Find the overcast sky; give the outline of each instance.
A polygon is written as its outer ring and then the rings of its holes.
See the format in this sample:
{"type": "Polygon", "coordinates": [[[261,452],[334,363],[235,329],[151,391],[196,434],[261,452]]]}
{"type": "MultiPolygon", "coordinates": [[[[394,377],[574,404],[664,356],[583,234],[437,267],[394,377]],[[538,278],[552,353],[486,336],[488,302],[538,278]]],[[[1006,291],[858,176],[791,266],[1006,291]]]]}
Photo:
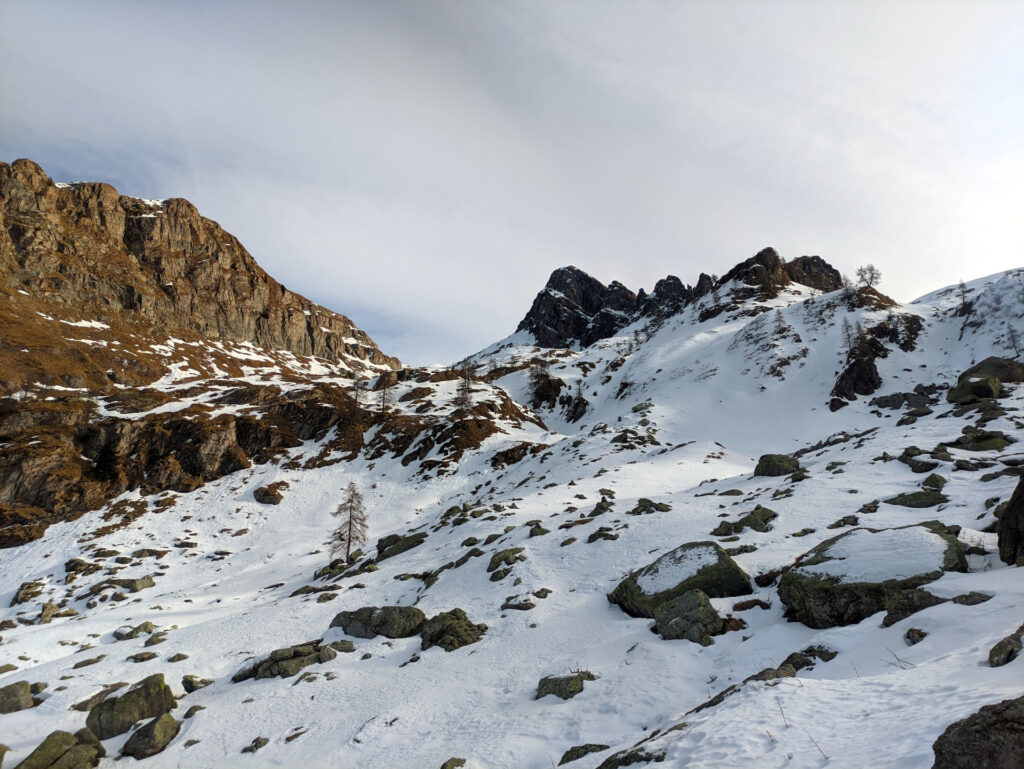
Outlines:
{"type": "Polygon", "coordinates": [[[450,362],[511,333],[553,268],[573,263],[606,283],[616,278],[635,290],[671,273],[692,284],[700,272],[720,273],[769,244],[789,258],[818,253],[848,274],[867,261],[882,269],[882,290],[905,301],[946,284],[1024,265],[1024,2],[686,2],[604,1],[462,2],[371,0],[364,2],[61,2],[0,0],[0,159],[33,158],[57,181],[106,180],[125,194],[154,198],[185,197],[240,238],[262,266],[290,288],[350,317],[387,351],[411,363],[450,362]]]}

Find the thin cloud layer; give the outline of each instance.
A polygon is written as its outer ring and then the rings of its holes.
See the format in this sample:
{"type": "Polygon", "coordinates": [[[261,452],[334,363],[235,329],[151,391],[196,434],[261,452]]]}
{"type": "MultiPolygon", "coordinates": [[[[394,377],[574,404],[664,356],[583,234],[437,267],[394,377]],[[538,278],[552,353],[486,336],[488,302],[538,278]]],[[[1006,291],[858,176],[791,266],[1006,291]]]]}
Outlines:
{"type": "Polygon", "coordinates": [[[32,157],[57,180],[107,180],[129,195],[187,198],[238,236],[265,267],[289,287],[352,317],[387,351],[413,363],[453,361],[511,332],[551,270],[569,263],[637,289],[671,272],[692,283],[700,271],[721,272],[768,244],[787,256],[819,253],[848,273],[869,260],[883,269],[883,289],[905,301],[938,286],[1020,265],[1024,258],[1024,98],[1024,7],[1017,3],[919,3],[439,2],[58,3],[36,1],[0,5],[0,158],[32,157]]]}

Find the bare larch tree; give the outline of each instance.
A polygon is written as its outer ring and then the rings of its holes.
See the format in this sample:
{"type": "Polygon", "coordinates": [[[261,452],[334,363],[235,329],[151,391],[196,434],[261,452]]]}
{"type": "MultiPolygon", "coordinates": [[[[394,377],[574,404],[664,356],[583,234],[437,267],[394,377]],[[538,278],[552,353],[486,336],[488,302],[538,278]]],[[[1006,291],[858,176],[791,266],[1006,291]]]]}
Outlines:
{"type": "Polygon", "coordinates": [[[350,482],[346,489],[344,497],[338,507],[332,515],[340,518],[340,522],[333,532],[330,541],[332,556],[344,547],[346,560],[350,561],[353,546],[357,547],[365,542],[368,528],[366,512],[362,495],[354,482],[350,482]]]}

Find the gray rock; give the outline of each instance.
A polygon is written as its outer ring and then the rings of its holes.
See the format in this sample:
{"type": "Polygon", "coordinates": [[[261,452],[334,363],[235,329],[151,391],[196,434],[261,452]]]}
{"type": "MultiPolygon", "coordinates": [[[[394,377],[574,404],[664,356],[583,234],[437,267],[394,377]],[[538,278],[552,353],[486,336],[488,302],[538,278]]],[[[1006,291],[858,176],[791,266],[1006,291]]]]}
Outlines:
{"type": "Polygon", "coordinates": [[[983,707],[977,712],[948,726],[932,746],[935,758],[933,769],[1020,769],[1024,763],[1024,696],[983,707]]]}

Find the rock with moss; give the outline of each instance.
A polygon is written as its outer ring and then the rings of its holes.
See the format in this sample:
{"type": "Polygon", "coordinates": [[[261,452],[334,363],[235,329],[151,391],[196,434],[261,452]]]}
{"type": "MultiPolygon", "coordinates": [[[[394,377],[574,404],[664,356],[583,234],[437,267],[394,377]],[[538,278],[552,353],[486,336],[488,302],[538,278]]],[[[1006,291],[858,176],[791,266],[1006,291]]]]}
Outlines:
{"type": "Polygon", "coordinates": [[[651,751],[643,747],[634,747],[615,753],[598,765],[597,769],[619,769],[637,764],[658,763],[665,761],[665,751],[651,751]]]}
{"type": "Polygon", "coordinates": [[[716,529],[710,533],[715,536],[729,536],[742,533],[747,527],[758,532],[767,532],[770,528],[770,522],[777,518],[777,514],[769,508],[757,505],[752,511],[735,522],[722,521],[716,529]]]}
{"type": "Polygon", "coordinates": [[[610,745],[592,743],[585,744],[574,746],[564,752],[558,764],[560,766],[575,761],[592,753],[601,752],[610,748],[610,745]]]}
{"type": "Polygon", "coordinates": [[[127,625],[117,628],[113,633],[116,640],[120,641],[134,639],[144,635],[152,634],[155,630],[155,625],[151,622],[147,621],[135,626],[127,625]]]}
{"type": "Polygon", "coordinates": [[[1001,451],[1011,444],[1015,442],[1014,438],[1001,431],[980,429],[972,425],[963,427],[961,436],[954,441],[942,445],[967,451],[976,452],[1001,451]]]}
{"type": "Polygon", "coordinates": [[[264,679],[276,677],[287,678],[295,675],[303,669],[312,665],[324,663],[336,658],[338,651],[335,644],[322,644],[322,638],[308,642],[275,650],[266,657],[238,671],[231,679],[234,684],[250,679],[264,679]]]}
{"type": "Polygon", "coordinates": [[[346,634],[358,638],[371,638],[382,635],[388,638],[402,638],[417,635],[422,628],[426,618],[421,609],[408,606],[384,606],[382,607],[364,607],[354,611],[345,611],[338,613],[333,619],[329,627],[341,627],[346,634]]]}
{"type": "Polygon", "coordinates": [[[712,636],[722,633],[725,628],[725,622],[712,606],[706,594],[696,588],[660,604],[655,609],[655,622],[653,630],[666,640],[676,640],[683,639],[705,646],[712,645],[712,636]]]}
{"type": "Polygon", "coordinates": [[[7,714],[31,708],[35,704],[33,699],[30,681],[22,680],[0,687],[0,714],[7,714]]]}
{"type": "Polygon", "coordinates": [[[967,568],[964,546],[958,541],[955,531],[934,520],[914,525],[890,529],[857,528],[827,540],[798,558],[794,566],[783,573],[778,590],[779,596],[786,608],[786,617],[818,629],[855,624],[880,611],[887,610],[886,625],[942,600],[919,588],[942,576],[947,571],[965,572],[967,568]]]}
{"type": "Polygon", "coordinates": [[[99,740],[89,729],[84,728],[73,734],[63,731],[55,731],[48,735],[15,769],[90,769],[98,765],[100,759],[106,756],[106,752],[99,740]]]}
{"type": "Polygon", "coordinates": [[[988,657],[988,662],[991,667],[999,667],[1007,664],[1017,658],[1024,647],[1024,625],[1021,625],[1016,631],[1010,634],[995,644],[990,651],[988,657]]]}
{"type": "Polygon", "coordinates": [[[182,677],[182,686],[186,693],[192,693],[202,688],[204,688],[212,684],[212,680],[202,678],[195,675],[189,674],[182,677]]]}
{"type": "Polygon", "coordinates": [[[149,718],[154,718],[169,712],[177,706],[171,688],[165,683],[163,674],[154,674],[138,682],[122,696],[106,698],[90,711],[86,725],[101,741],[124,734],[140,721],[149,718]]]}
{"type": "Polygon", "coordinates": [[[752,594],[753,590],[749,577],[717,543],[705,541],[684,544],[663,555],[650,564],[628,575],[608,596],[610,602],[619,606],[631,616],[654,619],[657,606],[693,590],[700,590],[709,597],[728,597],[752,594]]]}
{"type": "Polygon", "coordinates": [[[661,502],[655,502],[647,498],[640,498],[637,502],[636,506],[627,513],[635,515],[651,514],[657,512],[668,512],[672,509],[669,504],[661,502]]]}
{"type": "Polygon", "coordinates": [[[513,547],[501,550],[494,553],[491,558],[487,568],[487,572],[492,573],[498,570],[501,566],[512,567],[515,563],[526,560],[526,556],[522,555],[524,547],[513,547]]]}
{"type": "Polygon", "coordinates": [[[467,760],[457,757],[451,757],[441,765],[440,769],[458,769],[465,766],[467,760]]]}
{"type": "Polygon", "coordinates": [[[377,545],[377,554],[376,561],[379,562],[388,559],[412,549],[422,544],[428,536],[428,532],[419,532],[403,536],[395,534],[386,536],[378,540],[377,545]]]}
{"type": "Polygon", "coordinates": [[[948,726],[932,746],[935,757],[933,769],[1018,769],[1024,765],[1024,696],[983,707],[975,713],[948,726]]]}
{"type": "Polygon", "coordinates": [[[459,607],[432,617],[425,622],[420,632],[421,638],[421,648],[425,650],[437,645],[448,652],[479,641],[487,631],[487,625],[472,623],[465,612],[459,607]]]}
{"type": "Polygon", "coordinates": [[[791,456],[782,454],[765,454],[760,457],[754,471],[754,476],[774,477],[790,475],[800,469],[800,465],[799,460],[791,456]]]}
{"type": "Polygon", "coordinates": [[[590,671],[585,670],[581,671],[574,671],[565,675],[546,676],[540,679],[534,699],[540,699],[548,695],[553,695],[563,700],[571,699],[583,691],[585,681],[593,681],[597,679],[590,671]]]}
{"type": "Polygon", "coordinates": [[[883,501],[891,505],[919,509],[933,507],[949,501],[949,499],[939,491],[932,489],[926,489],[919,491],[900,494],[883,501]]]}
{"type": "Polygon", "coordinates": [[[140,760],[161,753],[180,731],[181,725],[170,713],[166,713],[148,722],[134,732],[121,749],[121,755],[129,756],[140,760]]]}

